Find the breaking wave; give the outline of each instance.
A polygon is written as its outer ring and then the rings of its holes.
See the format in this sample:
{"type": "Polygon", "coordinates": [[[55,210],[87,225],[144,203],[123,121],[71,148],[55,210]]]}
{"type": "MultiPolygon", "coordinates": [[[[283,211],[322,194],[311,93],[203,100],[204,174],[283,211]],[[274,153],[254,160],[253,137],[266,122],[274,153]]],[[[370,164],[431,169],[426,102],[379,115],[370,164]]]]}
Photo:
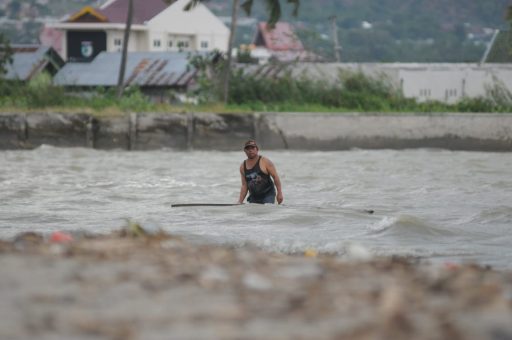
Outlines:
{"type": "Polygon", "coordinates": [[[415,216],[404,214],[394,216],[386,216],[376,223],[368,227],[370,234],[383,234],[388,236],[394,234],[402,236],[409,235],[425,236],[438,237],[455,235],[455,232],[433,225],[415,216]]]}

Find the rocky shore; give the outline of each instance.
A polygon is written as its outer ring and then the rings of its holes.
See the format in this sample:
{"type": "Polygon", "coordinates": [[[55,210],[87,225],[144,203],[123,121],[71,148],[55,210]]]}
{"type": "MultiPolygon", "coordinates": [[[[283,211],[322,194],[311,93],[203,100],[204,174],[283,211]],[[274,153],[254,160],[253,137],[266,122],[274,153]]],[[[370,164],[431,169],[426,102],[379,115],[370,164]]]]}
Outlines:
{"type": "Polygon", "coordinates": [[[412,259],[392,258],[378,258],[361,262],[344,260],[338,257],[317,254],[313,249],[301,255],[290,255],[267,253],[252,247],[236,248],[192,244],[179,238],[164,234],[148,235],[138,229],[131,228],[108,235],[96,236],[59,234],[45,235],[30,233],[20,235],[13,240],[0,242],[0,339],[512,339],[512,273],[471,265],[446,264],[435,266],[412,259]]]}

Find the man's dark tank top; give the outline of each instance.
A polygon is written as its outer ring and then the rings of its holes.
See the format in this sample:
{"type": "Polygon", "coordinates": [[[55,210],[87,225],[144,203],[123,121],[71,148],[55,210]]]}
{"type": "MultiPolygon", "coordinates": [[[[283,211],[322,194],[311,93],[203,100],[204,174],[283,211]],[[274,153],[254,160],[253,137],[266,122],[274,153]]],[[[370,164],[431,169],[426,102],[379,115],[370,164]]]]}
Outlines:
{"type": "Polygon", "coordinates": [[[274,189],[274,184],[269,174],[266,174],[261,170],[260,165],[261,156],[259,156],[258,160],[255,166],[251,169],[247,169],[246,161],[244,161],[244,173],[245,177],[248,187],[250,193],[252,197],[257,198],[263,197],[274,189]]]}

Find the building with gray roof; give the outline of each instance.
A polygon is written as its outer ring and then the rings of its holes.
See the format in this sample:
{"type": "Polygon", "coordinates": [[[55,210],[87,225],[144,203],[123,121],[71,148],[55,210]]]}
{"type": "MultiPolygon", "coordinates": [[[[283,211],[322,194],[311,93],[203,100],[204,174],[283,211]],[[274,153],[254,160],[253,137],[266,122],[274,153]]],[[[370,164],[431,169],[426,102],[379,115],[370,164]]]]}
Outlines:
{"type": "MultiPolygon", "coordinates": [[[[190,58],[195,55],[202,55],[183,52],[132,52],[128,53],[125,77],[125,86],[135,86],[140,88],[142,92],[160,101],[164,100],[164,94],[171,90],[179,92],[186,92],[194,85],[198,70],[190,62],[190,58]]],[[[101,52],[91,63],[69,62],[58,72],[54,79],[54,84],[70,88],[85,90],[100,87],[108,88],[117,86],[121,57],[121,52],[101,52]]]]}
{"type": "Polygon", "coordinates": [[[56,74],[61,69],[64,64],[64,62],[57,52],[52,47],[36,45],[11,45],[12,49],[14,53],[12,57],[12,63],[6,65],[6,73],[3,79],[25,81],[29,81],[41,73],[46,72],[52,76],[56,74]]]}

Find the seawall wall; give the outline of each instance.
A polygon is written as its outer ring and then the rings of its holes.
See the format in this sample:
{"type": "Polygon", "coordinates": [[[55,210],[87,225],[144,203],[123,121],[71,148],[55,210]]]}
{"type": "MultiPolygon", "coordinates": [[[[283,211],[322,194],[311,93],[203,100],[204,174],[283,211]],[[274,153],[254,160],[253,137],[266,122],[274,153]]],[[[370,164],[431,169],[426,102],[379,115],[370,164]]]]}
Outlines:
{"type": "Polygon", "coordinates": [[[242,142],[251,137],[257,138],[263,149],[320,150],[344,150],[352,148],[374,149],[437,148],[456,150],[497,151],[512,151],[512,114],[410,114],[390,115],[368,114],[290,113],[219,114],[206,113],[136,113],[115,117],[98,117],[86,114],[39,113],[21,114],[2,113],[0,117],[0,149],[32,149],[44,144],[65,147],[85,147],[103,149],[147,150],[162,148],[185,149],[239,150],[242,142]]]}

